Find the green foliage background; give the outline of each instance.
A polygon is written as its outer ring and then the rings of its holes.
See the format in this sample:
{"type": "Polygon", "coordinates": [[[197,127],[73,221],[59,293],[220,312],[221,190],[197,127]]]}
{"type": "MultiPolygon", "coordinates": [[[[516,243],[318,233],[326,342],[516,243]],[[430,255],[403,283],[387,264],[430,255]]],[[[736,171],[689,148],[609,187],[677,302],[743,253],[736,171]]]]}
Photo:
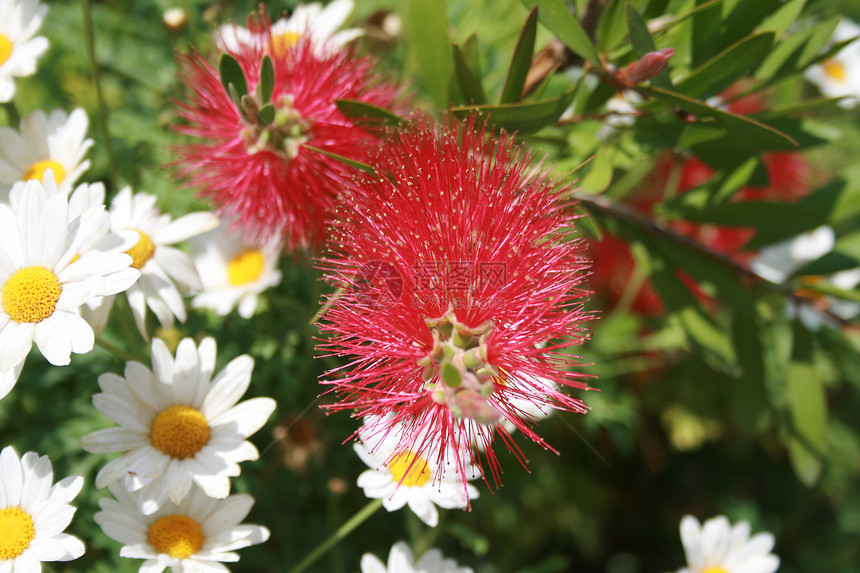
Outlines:
{"type": "MultiPolygon", "coordinates": [[[[837,250],[860,267],[860,180],[858,116],[820,98],[799,72],[819,59],[839,14],[860,19],[857,2],[753,0],[630,0],[629,5],[647,19],[666,14],[694,14],[653,38],[658,48],[673,45],[672,77],[694,76],[661,93],[655,79],[646,116],[605,144],[598,139],[599,109],[615,90],[558,73],[523,104],[552,102],[542,107],[516,104],[508,115],[489,108],[491,121],[518,128],[562,176],[596,155],[578,174],[586,235],[612,232],[630,244],[666,302],[666,317],[644,318],[618,308],[592,323],[593,340],[581,349],[600,391],[582,396],[592,409],[586,416],[558,413],[540,423],[540,432],[558,453],[520,441],[530,464],[522,468],[510,454],[502,453],[504,488],[483,491],[470,512],[444,511],[439,528],[428,529],[406,510],[376,514],[310,570],[356,571],[363,552],[386,556],[392,543],[405,537],[418,549],[436,546],[478,572],[548,573],[561,571],[627,573],[675,570],[685,564],[677,526],[685,512],[702,520],[721,513],[775,534],[783,572],[860,572],[860,426],[860,331],[856,326],[812,332],[785,317],[790,288],[752,282],[705,254],[658,231],[673,219],[756,226],[758,247],[828,223],[838,232],[837,250]],[[664,202],[656,212],[657,231],[621,216],[617,206],[667,148],[707,158],[718,174],[704,189],[664,202]],[[773,128],[791,136],[814,167],[822,185],[800,204],[762,209],[728,201],[733,190],[766,177],[756,154],[767,149],[795,149],[773,128]],[[714,96],[742,76],[770,92],[773,110],[756,117],[771,128],[761,128],[684,101],[714,96]],[[684,267],[719,303],[703,307],[674,277],[684,267]],[[583,121],[557,126],[556,119],[570,103],[583,121]],[[685,123],[673,108],[681,107],[711,120],[685,123]],[[742,47],[725,59],[711,58],[738,41],[742,47]]],[[[269,424],[252,438],[263,455],[233,481],[234,491],[251,493],[258,501],[248,521],[266,525],[273,533],[268,543],[244,550],[235,571],[283,571],[292,566],[367,502],[354,480],[364,468],[347,442],[358,423],[345,415],[324,416],[317,377],[337,363],[331,358],[314,358],[315,328],[309,324],[324,288],[309,256],[283,260],[284,279],[251,321],[199,312],[164,338],[215,336],[219,346],[219,367],[241,353],[251,353],[257,364],[248,396],[272,396],[280,405],[269,424]],[[303,472],[283,464],[283,445],[272,432],[299,415],[320,444],[303,472]]],[[[18,111],[85,108],[91,119],[92,165],[84,180],[107,182],[110,196],[126,184],[160,196],[160,208],[175,215],[206,207],[174,182],[167,164],[174,160],[173,99],[182,97],[176,74],[175,53],[209,45],[213,24],[243,19],[258,3],[185,0],[190,24],[173,33],[161,21],[169,0],[93,2],[95,49],[106,108],[98,108],[86,46],[82,1],[53,0],[42,33],[52,42],[36,76],[16,81],[18,111]],[[97,125],[105,112],[113,157],[97,125]]],[[[529,6],[516,0],[405,1],[361,0],[352,20],[361,23],[384,11],[401,16],[403,36],[364,38],[361,48],[380,57],[380,68],[409,84],[425,111],[467,105],[480,90],[489,102],[498,102],[529,6]],[[459,67],[450,56],[449,40],[463,50],[459,67]]],[[[118,558],[118,544],[103,536],[91,518],[104,491],[94,490],[93,477],[107,457],[87,454],[78,446],[81,436],[111,424],[91,407],[99,373],[122,371],[123,362],[100,348],[62,368],[51,367],[34,351],[16,388],[0,404],[0,444],[51,455],[57,477],[79,474],[87,479],[70,532],[86,540],[87,552],[79,561],[47,566],[48,571],[134,572],[141,562],[118,558]]],[[[598,50],[621,68],[651,39],[631,25],[624,1],[607,0],[592,38],[598,50]]],[[[568,30],[567,45],[586,59],[593,56],[563,17],[536,27],[536,48],[568,30]]],[[[107,338],[148,363],[144,341],[115,317],[107,338]]],[[[827,274],[839,268],[824,259],[807,274],[827,274]]],[[[289,2],[268,2],[272,17],[295,6],[289,2]]],[[[543,18],[564,1],[539,2],[543,18]]],[[[597,292],[589,307],[598,310],[603,301],[597,292]]],[[[857,301],[860,292],[839,294],[857,301]]],[[[579,15],[588,2],[576,1],[579,15]]]]}

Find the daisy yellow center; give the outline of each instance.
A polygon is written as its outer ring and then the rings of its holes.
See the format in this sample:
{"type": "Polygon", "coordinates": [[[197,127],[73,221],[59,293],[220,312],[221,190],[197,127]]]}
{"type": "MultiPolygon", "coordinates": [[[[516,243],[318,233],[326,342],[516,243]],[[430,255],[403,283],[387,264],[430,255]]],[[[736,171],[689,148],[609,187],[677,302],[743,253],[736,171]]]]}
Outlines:
{"type": "Polygon", "coordinates": [[[273,55],[280,57],[284,56],[290,48],[291,48],[302,38],[302,34],[294,32],[286,32],[272,37],[271,43],[273,55]]]}
{"type": "Polygon", "coordinates": [[[137,229],[133,229],[139,233],[140,237],[137,243],[125,253],[132,257],[131,267],[140,270],[153,256],[155,252],[155,245],[149,235],[137,229]]]}
{"type": "Polygon", "coordinates": [[[709,567],[703,571],[701,572],[704,573],[729,573],[727,570],[721,567],[709,567]]]}
{"type": "Polygon", "coordinates": [[[35,179],[43,183],[45,174],[48,170],[52,170],[55,180],[57,184],[61,183],[64,179],[66,175],[64,168],[58,162],[51,160],[43,160],[35,163],[28,168],[23,177],[24,181],[35,179]]]}
{"type": "Polygon", "coordinates": [[[825,74],[830,78],[838,82],[845,82],[847,78],[847,71],[843,63],[836,60],[831,59],[826,61],[822,64],[825,74]]]}
{"type": "Polygon", "coordinates": [[[158,414],[152,424],[150,432],[150,439],[153,447],[174,458],[183,459],[192,457],[206,445],[210,438],[210,428],[206,417],[198,410],[189,406],[181,405],[174,405],[158,414]]]}
{"type": "Polygon", "coordinates": [[[429,471],[427,462],[423,457],[410,451],[396,455],[388,465],[388,468],[392,475],[396,483],[406,487],[419,487],[425,485],[430,479],[431,475],[429,471]]]}
{"type": "Polygon", "coordinates": [[[228,264],[228,278],[231,285],[238,286],[250,283],[256,281],[262,275],[265,261],[262,253],[258,250],[248,250],[237,255],[230,260],[228,264]]]}
{"type": "Polygon", "coordinates": [[[6,37],[0,33],[0,65],[7,61],[11,55],[13,50],[13,46],[11,41],[6,37]]]}
{"type": "Polygon", "coordinates": [[[150,527],[147,534],[149,543],[157,552],[167,554],[174,559],[186,559],[195,554],[202,548],[205,538],[201,528],[197,521],[185,515],[169,515],[156,520],[150,527]]]}
{"type": "Polygon", "coordinates": [[[8,507],[0,511],[0,561],[16,558],[26,550],[35,536],[35,531],[32,519],[30,515],[18,507],[8,507]]]}
{"type": "Polygon", "coordinates": [[[51,316],[54,312],[62,291],[60,281],[52,271],[40,266],[32,266],[18,269],[6,282],[0,295],[4,311],[17,323],[38,323],[51,316]]]}

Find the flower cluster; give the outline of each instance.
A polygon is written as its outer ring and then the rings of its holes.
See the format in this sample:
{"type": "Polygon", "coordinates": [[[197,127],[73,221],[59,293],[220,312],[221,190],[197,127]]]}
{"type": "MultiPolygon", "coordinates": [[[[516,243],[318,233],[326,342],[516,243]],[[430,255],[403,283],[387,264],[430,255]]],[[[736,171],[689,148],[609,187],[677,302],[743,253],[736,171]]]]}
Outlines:
{"type": "Polygon", "coordinates": [[[216,342],[206,337],[198,346],[188,337],[180,342],[174,359],[162,340],[156,338],[152,344],[152,370],[137,362],[126,363],[125,377],[106,373],[98,378],[102,392],[92,397],[95,407],[120,426],[99,430],[82,438],[82,448],[93,453],[126,453],[106,464],[96,476],[96,487],[110,486],[117,501],[104,499],[96,519],[107,535],[125,544],[121,556],[147,559],[141,569],[162,571],[165,567],[193,568],[202,562],[232,560],[231,550],[263,541],[270,535],[265,527],[239,524],[250,511],[253,499],[246,495],[228,497],[230,490],[229,478],[240,474],[239,462],[257,459],[260,454],[247,439],[266,422],[277,405],[271,398],[256,398],[236,404],[250,385],[253,360],[247,355],[239,356],[215,376],[216,342]]]}

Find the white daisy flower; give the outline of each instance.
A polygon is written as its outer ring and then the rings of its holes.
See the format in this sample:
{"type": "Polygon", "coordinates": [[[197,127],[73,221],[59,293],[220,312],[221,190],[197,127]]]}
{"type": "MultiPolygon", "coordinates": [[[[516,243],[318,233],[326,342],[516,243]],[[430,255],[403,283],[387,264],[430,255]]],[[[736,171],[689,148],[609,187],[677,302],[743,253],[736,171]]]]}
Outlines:
{"type": "Polygon", "coordinates": [[[0,372],[7,372],[24,360],[34,341],[47,360],[54,365],[69,365],[71,353],[86,353],[93,349],[94,331],[79,315],[80,306],[95,297],[115,294],[126,289],[137,280],[140,272],[129,267],[132,258],[123,253],[95,253],[78,258],[82,248],[97,229],[102,208],[91,208],[70,223],[68,197],[61,193],[47,193],[38,180],[31,180],[14,191],[19,198],[15,208],[0,203],[0,326],[0,372]]]}
{"type": "Polygon", "coordinates": [[[0,103],[10,102],[14,95],[15,87],[13,78],[30,76],[35,73],[37,60],[49,48],[48,40],[42,36],[33,37],[41,25],[48,10],[47,5],[41,4],[36,0],[0,0],[0,12],[3,16],[0,20],[0,103]]]}
{"type": "Polygon", "coordinates": [[[84,546],[80,539],[62,532],[73,518],[76,509],[68,503],[82,490],[83,478],[79,476],[68,477],[52,485],[53,475],[51,463],[48,456],[39,456],[33,452],[27,452],[19,459],[13,447],[5,447],[0,454],[0,549],[0,572],[39,573],[42,562],[71,561],[84,554],[84,546]]]}
{"type": "Polygon", "coordinates": [[[281,273],[277,268],[281,246],[280,241],[272,240],[261,246],[244,244],[241,235],[231,232],[223,225],[217,229],[196,237],[190,241],[195,250],[194,262],[202,283],[202,292],[194,297],[191,304],[195,308],[209,308],[221,315],[226,315],[238,306],[239,315],[247,320],[252,317],[256,309],[260,293],[279,284],[281,280],[281,273]]]}
{"type": "Polygon", "coordinates": [[[138,511],[138,495],[129,493],[116,483],[109,488],[117,500],[102,498],[99,503],[101,510],[93,516],[106,535],[124,545],[120,551],[120,557],[145,560],[139,570],[143,573],[160,573],[168,567],[177,572],[228,573],[228,569],[219,562],[235,562],[240,559],[235,550],[264,542],[271,536],[269,530],[261,525],[242,524],[255,502],[248,494],[234,495],[221,500],[212,499],[196,488],[178,504],[169,502],[152,515],[141,515],[138,511]]]}
{"type": "MultiPolygon", "coordinates": [[[[189,290],[200,290],[202,285],[192,260],[187,254],[170,246],[215,228],[218,224],[218,219],[213,213],[201,212],[189,214],[174,220],[156,207],[156,196],[144,193],[133,194],[130,187],[124,187],[112,201],[109,212],[111,230],[122,238],[134,237],[134,246],[126,251],[133,259],[132,266],[141,272],[140,280],[126,292],[136,323],[143,336],[147,339],[146,324],[146,309],[148,305],[164,328],[171,328],[174,324],[174,317],[182,323],[187,317],[183,297],[175,283],[189,290]]],[[[104,299],[95,311],[86,313],[86,317],[96,331],[104,328],[113,298],[104,299]]]]}
{"type": "Polygon", "coordinates": [[[55,110],[48,116],[41,109],[21,119],[19,132],[10,127],[0,128],[0,200],[6,201],[10,189],[16,182],[37,179],[44,183],[45,172],[51,171],[60,190],[68,194],[81,174],[89,167],[90,162],[83,157],[94,142],[87,138],[88,118],[83,109],[76,109],[68,116],[64,110],[55,110]]]}
{"type": "MultiPolygon", "coordinates": [[[[406,505],[425,523],[434,527],[438,524],[438,513],[436,506],[448,509],[468,507],[470,500],[478,498],[479,492],[475,487],[464,482],[459,472],[447,471],[437,466],[439,455],[432,449],[419,453],[400,447],[400,433],[405,429],[401,424],[389,426],[376,417],[368,417],[359,432],[360,443],[354,444],[354,449],[364,463],[371,468],[360,475],[357,482],[368,498],[382,498],[384,507],[390,512],[399,509],[406,505]]],[[[480,476],[478,469],[469,464],[462,475],[468,475],[470,480],[480,476]]],[[[412,443],[420,444],[427,441],[419,438],[412,443]]],[[[455,457],[452,452],[444,458],[451,459],[455,457]]]]}
{"type": "Polygon", "coordinates": [[[773,573],[779,568],[780,562],[779,558],[771,553],[775,540],[773,535],[767,532],[759,533],[750,538],[750,524],[742,521],[733,526],[724,515],[707,520],[702,526],[694,516],[687,515],[681,520],[680,533],[687,560],[687,567],[680,569],[677,573],[773,573]]]}
{"type": "Polygon", "coordinates": [[[244,354],[233,360],[213,378],[216,355],[216,344],[213,338],[204,338],[198,349],[191,338],[181,340],[174,360],[163,341],[156,338],[152,344],[152,371],[139,362],[127,362],[124,378],[110,373],[99,376],[100,393],[92,397],[96,408],[120,426],[97,431],[82,438],[82,448],[93,453],[127,452],[106,464],[96,476],[96,487],[104,487],[122,478],[127,491],[139,491],[140,510],[147,515],[153,513],[167,500],[180,504],[195,482],[209,497],[226,498],[230,489],[229,477],[240,475],[239,462],[258,459],[258,451],[246,438],[263,426],[276,407],[275,401],[270,398],[255,398],[236,404],[249,386],[254,363],[250,356],[244,354]]]}
{"type": "MultiPolygon", "coordinates": [[[[824,95],[831,98],[845,97],[838,105],[848,109],[856,106],[860,97],[860,42],[854,41],[846,46],[832,57],[806,70],[805,77],[817,86],[824,95]]],[[[849,20],[843,18],[835,29],[832,38],[834,44],[860,36],[860,26],[849,20]]]]}
{"type": "MultiPolygon", "coordinates": [[[[347,44],[363,34],[362,29],[354,28],[338,31],[348,18],[354,7],[354,0],[336,0],[324,6],[320,3],[302,4],[298,5],[289,18],[281,18],[271,25],[272,42],[271,51],[276,54],[284,53],[306,35],[312,41],[315,51],[321,55],[327,50],[339,51],[347,44]]],[[[241,46],[253,43],[256,39],[248,29],[230,24],[219,27],[215,33],[215,39],[220,49],[236,53],[241,50],[241,46]]]]}
{"type": "Polygon", "coordinates": [[[393,545],[389,554],[387,566],[373,554],[364,554],[361,560],[361,573],[473,573],[472,568],[459,566],[454,560],[444,558],[440,550],[436,549],[430,549],[416,562],[411,550],[405,542],[400,541],[393,545]]]}

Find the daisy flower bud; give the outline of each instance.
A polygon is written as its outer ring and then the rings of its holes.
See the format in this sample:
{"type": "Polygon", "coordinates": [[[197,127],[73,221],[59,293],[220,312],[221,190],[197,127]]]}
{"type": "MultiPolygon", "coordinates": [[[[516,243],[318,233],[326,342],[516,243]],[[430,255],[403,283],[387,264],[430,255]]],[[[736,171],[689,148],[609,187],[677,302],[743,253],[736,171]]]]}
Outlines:
{"type": "Polygon", "coordinates": [[[531,428],[534,417],[524,412],[522,400],[544,409],[586,412],[583,402],[561,391],[563,387],[587,388],[583,374],[570,368],[578,363],[570,350],[587,339],[581,325],[589,318],[582,308],[585,292],[579,288],[588,265],[573,229],[574,213],[558,187],[507,134],[494,137],[473,118],[462,124],[452,120],[438,128],[420,119],[414,127],[395,133],[373,160],[381,177],[359,179],[345,191],[333,229],[329,256],[320,262],[330,282],[344,291],[333,299],[320,328],[330,338],[320,346],[327,353],[348,358],[348,364],[332,373],[330,383],[341,399],[332,409],[355,409],[358,416],[392,414],[387,425],[403,424],[400,447],[424,456],[435,442],[450,446],[438,448],[440,473],[447,466],[466,478],[469,460],[460,453],[479,441],[488,465],[498,483],[498,463],[491,446],[496,434],[511,443],[503,421],[509,422],[531,439],[545,445],[531,428]],[[417,441],[424,430],[433,440],[417,441]],[[442,462],[453,451],[454,464],[442,462]]]}
{"type": "Polygon", "coordinates": [[[318,52],[312,37],[302,37],[286,49],[279,41],[280,36],[265,15],[249,17],[249,34],[233,34],[242,41],[222,43],[226,48],[218,67],[199,53],[193,53],[181,61],[182,80],[189,88],[189,102],[179,103],[179,114],[186,122],[177,129],[198,141],[180,149],[179,175],[217,206],[219,213],[235,220],[250,239],[265,239],[283,234],[288,249],[319,248],[324,242],[325,222],[330,218],[338,192],[347,185],[350,176],[343,163],[308,148],[309,146],[362,162],[376,137],[347,117],[337,108],[336,99],[356,100],[383,108],[392,108],[401,90],[380,80],[370,58],[359,58],[353,50],[318,52]]]}

